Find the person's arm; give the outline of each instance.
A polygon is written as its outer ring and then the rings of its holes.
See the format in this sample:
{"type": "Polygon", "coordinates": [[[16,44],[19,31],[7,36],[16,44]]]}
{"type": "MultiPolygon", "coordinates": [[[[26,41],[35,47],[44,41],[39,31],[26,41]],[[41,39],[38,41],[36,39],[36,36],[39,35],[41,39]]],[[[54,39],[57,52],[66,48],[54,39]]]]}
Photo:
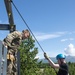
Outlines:
{"type": "Polygon", "coordinates": [[[55,64],[47,55],[48,54],[44,53],[44,57],[48,60],[49,64],[54,68],[60,68],[59,64],[55,64]]]}
{"type": "Polygon", "coordinates": [[[11,45],[12,41],[16,38],[21,38],[22,36],[20,32],[16,31],[13,32],[7,35],[7,37],[3,40],[4,44],[4,45],[8,47],[8,46],[13,48],[15,47],[11,45]]]}

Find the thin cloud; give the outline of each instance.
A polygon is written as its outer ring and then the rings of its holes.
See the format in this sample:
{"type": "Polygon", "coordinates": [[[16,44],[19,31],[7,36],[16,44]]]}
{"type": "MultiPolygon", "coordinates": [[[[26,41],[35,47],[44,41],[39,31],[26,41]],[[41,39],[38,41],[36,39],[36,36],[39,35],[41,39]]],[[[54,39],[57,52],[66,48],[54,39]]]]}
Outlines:
{"type": "Polygon", "coordinates": [[[75,34],[75,31],[71,31],[73,32],[68,32],[68,34],[75,34]]]}
{"type": "Polygon", "coordinates": [[[60,35],[52,34],[45,34],[47,35],[36,36],[39,41],[50,39],[60,37],[60,35]]]}
{"type": "Polygon", "coordinates": [[[61,42],[69,41],[73,41],[75,39],[73,38],[69,38],[67,39],[62,39],[61,42]]]}
{"type": "Polygon", "coordinates": [[[69,39],[62,39],[61,42],[67,41],[69,39]]]}
{"type": "Polygon", "coordinates": [[[69,38],[69,40],[74,40],[74,38],[69,38]]]}
{"type": "Polygon", "coordinates": [[[75,56],[75,46],[73,44],[69,44],[67,48],[64,49],[64,52],[69,55],[74,56],[75,56]]]}
{"type": "Polygon", "coordinates": [[[35,33],[35,36],[39,42],[40,41],[51,39],[55,38],[60,37],[66,33],[64,32],[57,32],[52,34],[42,33],[35,33]]]}

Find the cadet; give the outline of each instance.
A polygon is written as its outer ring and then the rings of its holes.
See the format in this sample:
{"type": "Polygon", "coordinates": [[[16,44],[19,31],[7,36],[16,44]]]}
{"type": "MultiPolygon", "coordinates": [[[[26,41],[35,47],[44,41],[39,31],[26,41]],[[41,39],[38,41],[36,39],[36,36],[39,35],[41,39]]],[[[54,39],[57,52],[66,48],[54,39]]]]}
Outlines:
{"type": "Polygon", "coordinates": [[[58,68],[59,70],[57,73],[57,75],[69,75],[68,72],[68,65],[67,65],[65,60],[66,56],[62,54],[58,54],[56,57],[56,58],[58,62],[58,64],[56,64],[48,57],[46,53],[44,53],[44,57],[48,60],[50,65],[54,68],[58,68]]]}
{"type": "Polygon", "coordinates": [[[16,67],[15,69],[16,64],[14,63],[17,59],[16,60],[15,54],[16,54],[18,50],[17,50],[20,45],[22,41],[22,40],[27,39],[28,39],[29,35],[30,37],[30,33],[27,29],[25,30],[21,31],[23,32],[16,31],[12,32],[6,36],[6,37],[3,41],[4,44],[7,48],[8,49],[7,54],[7,75],[17,75],[15,74],[16,72],[16,67]],[[14,72],[15,72],[15,73],[14,74],[14,72]]]}

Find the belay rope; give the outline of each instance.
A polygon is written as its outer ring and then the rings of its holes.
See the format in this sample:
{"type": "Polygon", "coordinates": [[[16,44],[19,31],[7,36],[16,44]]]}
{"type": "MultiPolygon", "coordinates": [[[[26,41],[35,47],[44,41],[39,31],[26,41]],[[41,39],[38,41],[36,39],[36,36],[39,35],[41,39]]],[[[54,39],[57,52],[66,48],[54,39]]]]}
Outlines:
{"type": "MultiPolygon", "coordinates": [[[[33,33],[30,28],[21,14],[14,3],[13,2],[12,0],[11,1],[11,2],[16,10],[23,21],[24,23],[27,27],[31,33],[34,38],[41,49],[44,54],[45,52],[44,50],[38,41],[33,33]]],[[[52,67],[54,70],[57,75],[57,70],[56,72],[55,68],[52,67]]]]}

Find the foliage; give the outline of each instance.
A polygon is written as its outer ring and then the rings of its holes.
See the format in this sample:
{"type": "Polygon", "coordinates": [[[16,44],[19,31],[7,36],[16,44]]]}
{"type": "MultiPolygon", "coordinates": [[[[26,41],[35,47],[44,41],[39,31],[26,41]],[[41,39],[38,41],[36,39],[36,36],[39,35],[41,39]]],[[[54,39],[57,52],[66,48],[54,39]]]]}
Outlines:
{"type": "Polygon", "coordinates": [[[46,67],[44,70],[44,74],[42,75],[56,75],[56,74],[53,68],[49,67],[46,67]]]}
{"type": "Polygon", "coordinates": [[[37,63],[37,61],[39,59],[35,59],[36,55],[38,52],[38,48],[36,48],[34,43],[36,42],[31,38],[33,37],[28,38],[30,39],[25,39],[22,43],[19,49],[20,53],[20,66],[21,72],[20,70],[21,75],[37,75],[38,74],[37,71],[39,71],[38,65],[36,65],[40,63],[37,63]]]}
{"type": "MultiPolygon", "coordinates": [[[[42,68],[44,71],[39,75],[56,75],[56,74],[53,68],[50,67],[48,63],[42,63],[41,66],[43,66],[39,68],[42,68]]],[[[68,62],[69,70],[69,75],[75,75],[75,63],[68,62]]],[[[57,69],[56,69],[57,71],[59,70],[57,69]]]]}
{"type": "Polygon", "coordinates": [[[69,67],[69,75],[75,75],[75,63],[68,62],[70,63],[68,63],[69,67]]]}
{"type": "MultiPolygon", "coordinates": [[[[56,75],[56,74],[53,68],[52,69],[48,63],[42,63],[42,61],[38,62],[37,60],[39,59],[35,59],[36,56],[38,52],[38,48],[35,47],[35,42],[32,38],[31,36],[29,39],[25,39],[22,43],[19,49],[20,53],[20,66],[21,70],[20,68],[20,74],[23,75],[56,75]]],[[[70,63],[68,63],[69,67],[69,75],[75,75],[75,70],[74,72],[75,68],[75,63],[68,62],[70,63]]],[[[58,70],[57,69],[57,71],[58,71],[58,70]]]]}

